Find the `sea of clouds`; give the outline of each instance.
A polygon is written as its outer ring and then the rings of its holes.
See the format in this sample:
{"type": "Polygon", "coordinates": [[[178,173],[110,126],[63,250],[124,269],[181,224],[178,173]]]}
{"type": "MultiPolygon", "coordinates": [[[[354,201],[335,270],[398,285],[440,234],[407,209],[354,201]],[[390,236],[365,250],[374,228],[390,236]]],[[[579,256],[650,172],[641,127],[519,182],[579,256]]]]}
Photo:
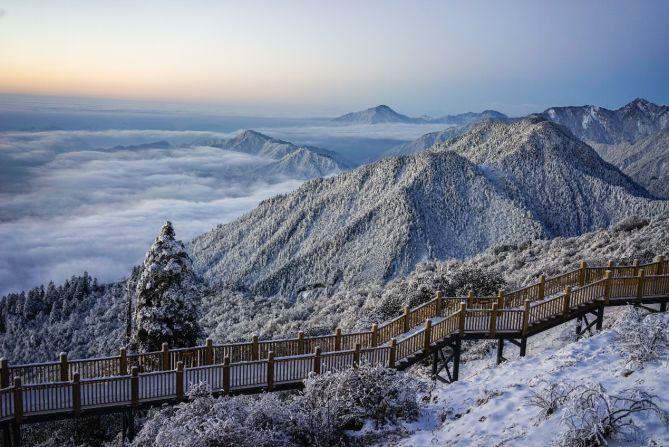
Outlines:
{"type": "Polygon", "coordinates": [[[188,240],[251,209],[263,199],[298,188],[300,180],[250,174],[271,161],[267,159],[196,144],[200,140],[229,137],[221,132],[111,131],[0,132],[0,296],[12,291],[20,291],[52,280],[59,282],[72,275],[87,271],[102,281],[115,281],[129,274],[131,267],[139,262],[165,220],[172,220],[180,239],[188,240]],[[169,141],[170,147],[152,147],[156,141],[169,141]]]}
{"type": "Polygon", "coordinates": [[[207,146],[204,142],[233,136],[243,129],[254,129],[273,137],[299,144],[307,144],[337,151],[356,165],[378,159],[390,148],[428,132],[444,129],[443,125],[390,124],[342,126],[325,119],[289,119],[233,117],[184,111],[181,105],[174,110],[142,107],[135,109],[123,103],[106,104],[88,100],[0,95],[3,105],[0,115],[0,295],[28,289],[52,280],[58,284],[70,276],[87,271],[102,282],[115,281],[129,274],[133,265],[139,264],[164,221],[172,220],[179,239],[185,241],[248,212],[264,199],[296,189],[304,180],[262,174],[262,167],[272,162],[263,158],[207,146]],[[170,145],[152,144],[165,141],[170,145]]]}

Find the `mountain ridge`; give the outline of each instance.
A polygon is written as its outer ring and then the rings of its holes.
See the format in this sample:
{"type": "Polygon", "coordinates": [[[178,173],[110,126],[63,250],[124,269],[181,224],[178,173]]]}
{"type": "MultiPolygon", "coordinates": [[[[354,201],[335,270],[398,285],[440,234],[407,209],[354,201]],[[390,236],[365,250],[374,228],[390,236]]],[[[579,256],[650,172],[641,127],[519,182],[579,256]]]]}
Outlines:
{"type": "Polygon", "coordinates": [[[430,124],[465,125],[486,119],[502,119],[509,118],[504,114],[494,110],[485,110],[479,113],[473,112],[468,112],[455,115],[447,115],[435,118],[427,116],[423,116],[415,118],[397,112],[385,104],[359,111],[347,113],[331,120],[334,122],[345,124],[370,124],[393,123],[422,124],[430,124]]]}
{"type": "Polygon", "coordinates": [[[409,271],[421,260],[463,258],[477,253],[493,245],[524,242],[529,239],[573,235],[605,227],[632,213],[650,214],[667,209],[667,203],[652,200],[649,194],[564,128],[540,116],[510,123],[484,122],[447,145],[413,155],[388,158],[333,177],[308,181],[294,192],[264,201],[257,208],[233,222],[220,226],[193,240],[190,246],[198,270],[210,281],[263,295],[286,294],[290,296],[311,287],[335,287],[385,281],[409,271]],[[565,208],[564,203],[574,203],[573,207],[565,208]]]}
{"type": "Polygon", "coordinates": [[[200,144],[275,160],[274,164],[258,168],[259,172],[279,174],[301,178],[310,178],[330,175],[350,169],[353,165],[338,153],[313,146],[298,145],[263,134],[253,130],[244,130],[234,137],[229,139],[201,140],[200,144]]]}
{"type": "Polygon", "coordinates": [[[556,107],[547,108],[542,114],[547,118],[565,126],[576,136],[582,140],[605,144],[613,144],[625,142],[632,143],[669,125],[669,106],[656,104],[641,98],[637,98],[631,102],[615,110],[593,105],[556,107]]]}

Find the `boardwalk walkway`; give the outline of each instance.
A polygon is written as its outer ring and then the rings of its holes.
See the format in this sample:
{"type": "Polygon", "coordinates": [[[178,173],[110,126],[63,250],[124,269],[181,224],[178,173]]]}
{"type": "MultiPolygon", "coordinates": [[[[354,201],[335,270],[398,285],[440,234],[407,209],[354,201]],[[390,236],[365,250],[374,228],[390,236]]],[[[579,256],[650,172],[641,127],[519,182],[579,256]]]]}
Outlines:
{"type": "MultiPolygon", "coordinates": [[[[525,355],[527,338],[557,325],[593,314],[594,320],[586,325],[588,329],[594,324],[600,330],[604,306],[660,304],[660,310],[665,311],[669,296],[669,262],[660,257],[650,264],[625,266],[588,267],[583,261],[577,269],[553,278],[540,277],[536,283],[506,294],[502,291],[495,297],[445,298],[439,292],[434,299],[413,309],[405,307],[402,315],[381,325],[374,324],[368,331],[342,333],[339,329],[332,335],[305,338],[303,332],[294,338],[279,340],[259,340],[255,335],[249,343],[214,345],[209,339],[204,346],[171,350],[166,344],[161,351],[143,354],[131,354],[122,349],[118,356],[89,359],[70,360],[65,353],[55,362],[11,366],[4,358],[0,362],[0,424],[17,428],[22,423],[132,410],[165,403],[176,403],[185,399],[191,384],[205,382],[218,394],[250,393],[299,388],[308,375],[349,368],[362,363],[381,364],[391,368],[404,369],[432,355],[436,374],[439,354],[445,360],[450,380],[457,380],[461,339],[499,339],[498,361],[503,360],[504,341],[519,345],[521,355],[525,355]],[[448,348],[451,355],[445,358],[442,348],[448,348]]],[[[5,446],[10,438],[5,428],[5,446]]]]}

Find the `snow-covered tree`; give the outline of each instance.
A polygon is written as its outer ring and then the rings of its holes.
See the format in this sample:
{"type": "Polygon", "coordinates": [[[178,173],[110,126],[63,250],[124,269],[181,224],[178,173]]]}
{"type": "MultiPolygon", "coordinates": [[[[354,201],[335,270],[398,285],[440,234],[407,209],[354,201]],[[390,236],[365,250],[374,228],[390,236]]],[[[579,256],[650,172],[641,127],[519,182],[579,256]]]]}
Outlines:
{"type": "Polygon", "coordinates": [[[199,291],[197,280],[191,266],[191,262],[182,242],[175,240],[175,233],[172,225],[168,220],[162,228],[160,233],[146,255],[135,290],[134,317],[131,342],[134,349],[140,352],[157,351],[165,341],[174,348],[195,345],[199,334],[195,301],[199,291]]]}

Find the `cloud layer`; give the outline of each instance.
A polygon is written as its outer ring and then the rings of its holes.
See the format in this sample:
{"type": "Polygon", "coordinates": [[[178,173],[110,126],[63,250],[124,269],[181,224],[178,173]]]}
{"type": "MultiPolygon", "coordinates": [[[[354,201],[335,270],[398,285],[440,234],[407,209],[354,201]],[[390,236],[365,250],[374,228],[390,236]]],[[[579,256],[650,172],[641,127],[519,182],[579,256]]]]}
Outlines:
{"type": "Polygon", "coordinates": [[[59,281],[85,270],[103,281],[114,281],[128,274],[132,265],[138,263],[164,221],[173,220],[179,239],[187,240],[251,209],[265,198],[295,189],[301,181],[276,177],[272,179],[248,174],[269,161],[261,158],[204,146],[180,146],[204,138],[229,136],[207,132],[120,131],[87,132],[56,132],[0,133],[0,239],[2,243],[0,259],[0,295],[32,287],[50,280],[59,281]],[[143,147],[118,148],[117,145],[143,144],[161,140],[169,141],[171,148],[143,147]]]}

